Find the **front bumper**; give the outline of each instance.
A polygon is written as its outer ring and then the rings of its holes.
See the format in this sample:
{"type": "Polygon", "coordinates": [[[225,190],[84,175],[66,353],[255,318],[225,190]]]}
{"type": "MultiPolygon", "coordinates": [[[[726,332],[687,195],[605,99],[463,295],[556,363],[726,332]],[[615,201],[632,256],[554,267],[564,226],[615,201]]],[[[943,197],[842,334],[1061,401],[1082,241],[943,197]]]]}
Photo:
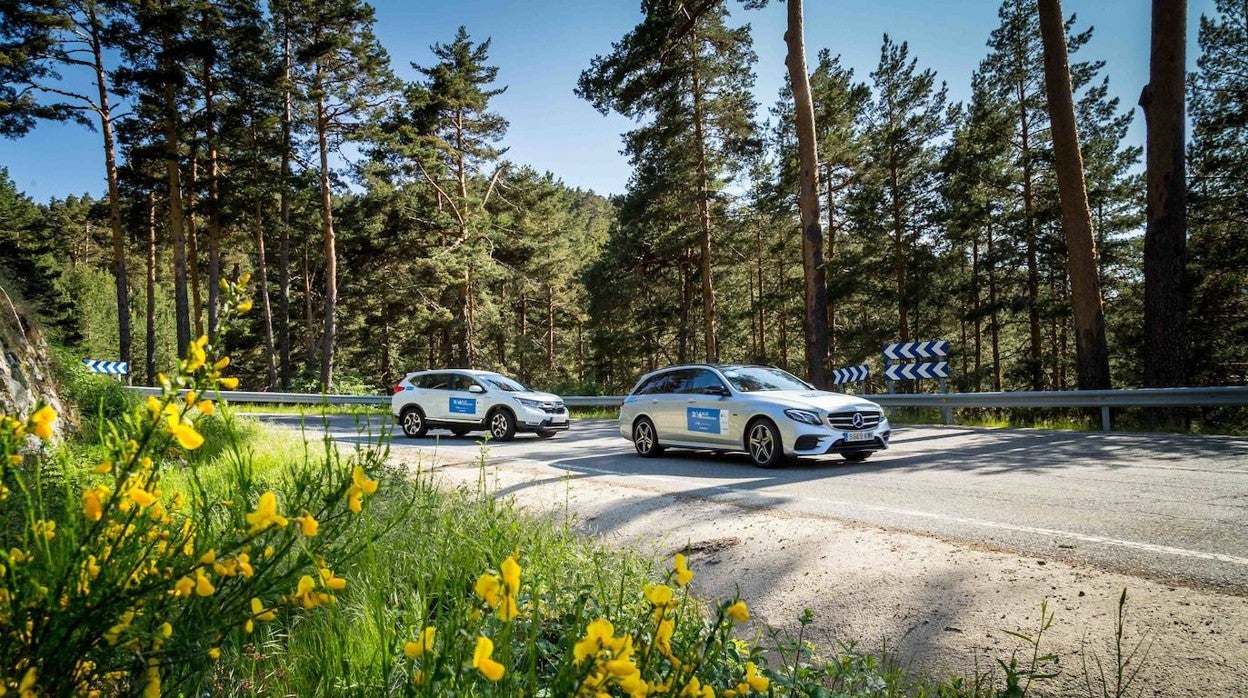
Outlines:
{"type": "Polygon", "coordinates": [[[822,425],[811,425],[790,420],[782,431],[782,435],[786,456],[811,456],[840,453],[869,452],[887,449],[891,435],[891,426],[887,419],[883,419],[875,429],[846,432],[822,425]],[[852,441],[851,434],[855,437],[852,441]]]}
{"type": "Polygon", "coordinates": [[[549,413],[540,409],[526,408],[517,411],[517,430],[526,432],[549,431],[563,431],[570,428],[570,416],[566,409],[557,413],[549,413]]]}

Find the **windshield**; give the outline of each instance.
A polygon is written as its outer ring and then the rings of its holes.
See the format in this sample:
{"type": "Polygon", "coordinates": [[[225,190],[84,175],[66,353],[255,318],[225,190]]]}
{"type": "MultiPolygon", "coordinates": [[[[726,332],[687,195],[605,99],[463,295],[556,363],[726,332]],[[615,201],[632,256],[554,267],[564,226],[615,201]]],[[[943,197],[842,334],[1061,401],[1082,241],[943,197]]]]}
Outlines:
{"type": "Polygon", "coordinates": [[[480,376],[479,378],[489,385],[507,392],[532,392],[529,388],[514,380],[501,375],[490,375],[480,376]]]}
{"type": "Polygon", "coordinates": [[[729,367],[721,370],[722,374],[732,385],[737,391],[744,392],[794,390],[808,390],[812,387],[796,377],[780,369],[764,367],[729,367]]]}

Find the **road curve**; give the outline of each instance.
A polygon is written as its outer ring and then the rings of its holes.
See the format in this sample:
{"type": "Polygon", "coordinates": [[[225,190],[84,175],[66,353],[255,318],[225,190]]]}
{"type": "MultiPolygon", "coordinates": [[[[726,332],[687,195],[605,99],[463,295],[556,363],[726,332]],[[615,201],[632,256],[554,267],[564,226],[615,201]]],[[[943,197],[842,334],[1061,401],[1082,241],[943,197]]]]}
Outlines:
{"type": "MultiPolygon", "coordinates": [[[[855,465],[833,457],[805,460],[773,471],[754,468],[745,456],[671,451],[661,458],[639,459],[610,420],[581,420],[550,441],[523,434],[511,442],[488,444],[490,461],[504,467],[511,462],[537,472],[536,479],[592,478],[690,499],[702,498],[745,508],[780,510],[789,516],[828,519],[935,537],[955,544],[1072,562],[1173,584],[1210,588],[1243,597],[1248,591],[1248,438],[920,426],[896,428],[891,448],[855,465]]],[[[393,438],[396,455],[436,456],[443,461],[469,461],[480,456],[479,434],[461,438],[434,430],[424,439],[393,438]]],[[[339,415],[306,419],[307,428],[318,430],[325,424],[339,442],[360,443],[377,438],[382,420],[339,415]]],[[[283,426],[299,426],[300,417],[273,415],[261,419],[283,426]]]]}

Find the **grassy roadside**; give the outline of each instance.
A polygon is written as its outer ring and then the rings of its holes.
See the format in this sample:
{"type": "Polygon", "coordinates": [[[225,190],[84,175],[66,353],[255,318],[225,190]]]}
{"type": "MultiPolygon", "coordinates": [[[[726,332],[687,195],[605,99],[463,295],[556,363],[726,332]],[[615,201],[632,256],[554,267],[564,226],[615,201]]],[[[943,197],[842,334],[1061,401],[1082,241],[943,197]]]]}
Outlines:
{"type": "MultiPolygon", "coordinates": [[[[636,638],[637,652],[657,647],[648,585],[666,584],[679,598],[672,655],[695,657],[718,695],[987,697],[999,695],[1009,680],[1005,672],[936,680],[916,676],[884,653],[858,650],[852,643],[826,655],[799,636],[742,627],[734,630],[723,614],[733,600],[708,601],[684,596],[688,588],[678,584],[671,560],[633,550],[609,548],[579,535],[567,522],[520,512],[510,500],[493,497],[483,471],[476,487],[444,491],[433,486],[425,462],[388,474],[369,514],[382,522],[397,509],[411,506],[403,524],[383,532],[342,576],[350,581],[335,605],[314,615],[269,624],[223,648],[226,653],[202,688],[218,695],[542,695],[573,695],[578,669],[573,648],[594,618],[610,618],[615,631],[636,638]],[[481,572],[497,570],[511,556],[521,567],[520,617],[509,623],[500,621],[472,590],[481,572]],[[514,671],[512,682],[455,682],[472,662],[462,638],[493,636],[497,658],[514,671]],[[427,627],[436,627],[435,651],[411,660],[402,650],[427,627]],[[750,662],[770,688],[751,692],[745,679],[750,662]]],[[[270,454],[291,453],[300,436],[239,419],[248,447],[263,461],[270,454]]],[[[800,620],[802,629],[818,620],[807,616],[800,620]]],[[[1015,679],[1035,669],[1014,668],[1015,679]]],[[[667,681],[677,677],[668,665],[667,681]]],[[[610,689],[603,695],[629,695],[610,689]]]]}

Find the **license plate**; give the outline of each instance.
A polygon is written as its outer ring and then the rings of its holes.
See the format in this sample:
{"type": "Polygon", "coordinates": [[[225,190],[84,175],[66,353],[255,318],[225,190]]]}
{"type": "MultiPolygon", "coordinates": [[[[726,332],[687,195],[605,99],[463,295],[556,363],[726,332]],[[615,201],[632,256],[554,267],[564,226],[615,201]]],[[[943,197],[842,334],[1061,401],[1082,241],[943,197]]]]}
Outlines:
{"type": "Polygon", "coordinates": [[[551,424],[554,425],[565,425],[567,424],[567,420],[552,420],[551,424]]]}
{"type": "Polygon", "coordinates": [[[867,430],[863,432],[849,432],[845,433],[845,441],[849,442],[868,441],[873,440],[873,434],[867,430]]]}

